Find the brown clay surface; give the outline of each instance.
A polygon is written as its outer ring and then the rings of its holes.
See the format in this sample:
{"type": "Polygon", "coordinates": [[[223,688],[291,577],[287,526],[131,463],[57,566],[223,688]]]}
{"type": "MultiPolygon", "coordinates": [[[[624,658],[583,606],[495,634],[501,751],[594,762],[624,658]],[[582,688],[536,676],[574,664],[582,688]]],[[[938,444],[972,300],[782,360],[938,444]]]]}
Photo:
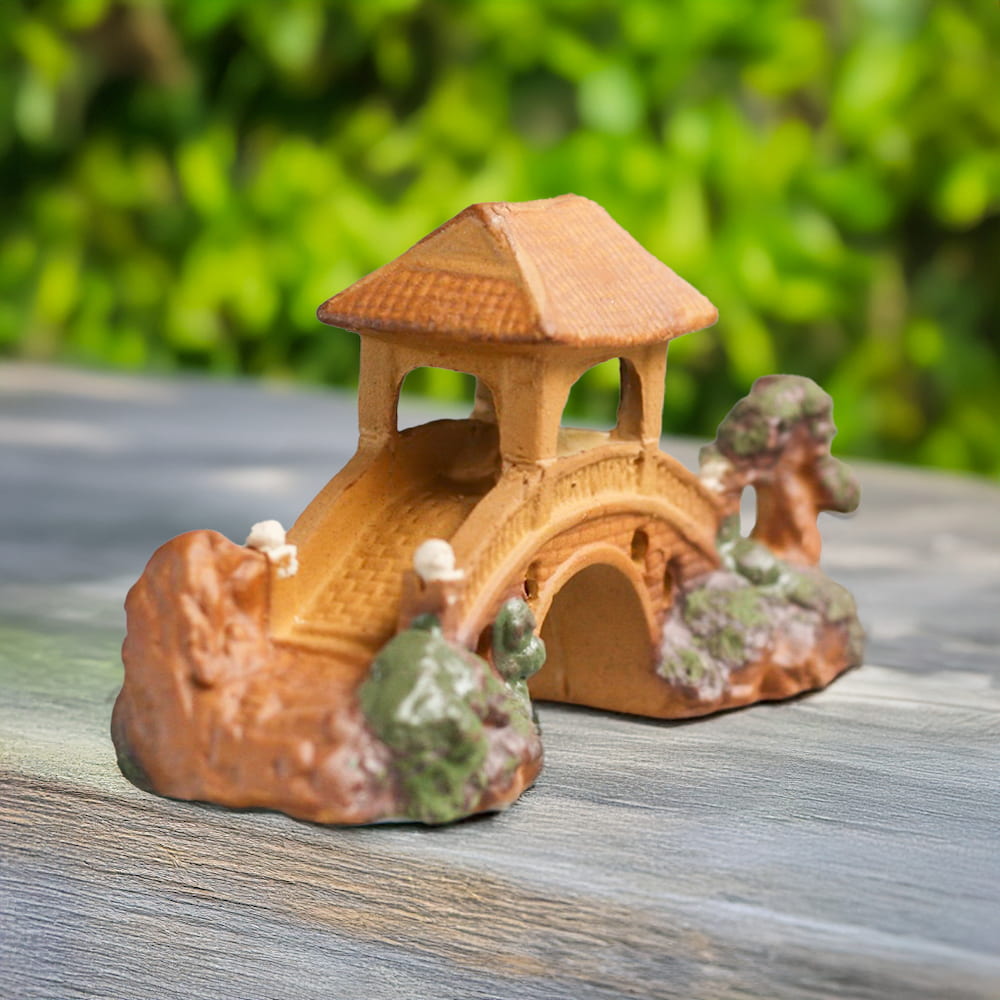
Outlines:
{"type": "Polygon", "coordinates": [[[515,467],[493,478],[464,478],[441,467],[441,454],[454,458],[455,438],[481,424],[477,421],[446,421],[405,432],[364,467],[353,484],[327,505],[312,531],[295,529],[290,536],[299,545],[300,577],[271,581],[275,590],[295,593],[290,623],[275,626],[280,641],[346,660],[361,670],[396,631],[403,578],[417,546],[429,536],[450,539],[466,577],[456,633],[459,640],[473,647],[505,598],[525,593],[532,576],[539,590],[527,596],[540,622],[554,593],[552,586],[585,549],[598,561],[607,557],[599,549],[613,549],[629,562],[640,561],[635,580],[648,606],[649,634],[670,605],[669,585],[715,566],[714,538],[719,516],[717,504],[692,474],[660,452],[644,454],[636,445],[607,441],[526,474],[515,467]],[[645,536],[643,553],[634,553],[636,538],[645,536]]]}
{"type": "MultiPolygon", "coordinates": [[[[272,642],[266,631],[268,572],[265,555],[237,546],[214,532],[193,532],[177,537],[157,551],[127,599],[128,635],[124,645],[125,682],[114,710],[113,731],[120,752],[125,749],[155,791],[171,797],[210,801],[233,807],[265,807],[321,823],[363,823],[402,815],[398,790],[388,778],[389,752],[370,732],[358,707],[356,692],[367,668],[272,642]]],[[[514,776],[493,782],[472,811],[495,808],[513,801],[535,778],[541,766],[541,747],[536,743],[518,748],[523,761],[514,776]]],[[[499,762],[509,760],[509,737],[500,732],[491,735],[499,762]]]]}
{"type": "MultiPolygon", "coordinates": [[[[368,662],[396,631],[403,574],[409,569],[415,549],[429,537],[451,537],[492,483],[455,481],[439,463],[414,460],[424,455],[424,441],[419,448],[409,446],[418,435],[428,441],[439,459],[450,454],[455,422],[441,423],[402,434],[396,453],[370,465],[355,491],[369,493],[374,501],[355,511],[346,512],[333,546],[324,547],[322,571],[311,594],[303,598],[287,641],[336,651],[360,664],[368,662]]],[[[304,558],[317,559],[316,550],[307,543],[300,545],[304,558]]]]}

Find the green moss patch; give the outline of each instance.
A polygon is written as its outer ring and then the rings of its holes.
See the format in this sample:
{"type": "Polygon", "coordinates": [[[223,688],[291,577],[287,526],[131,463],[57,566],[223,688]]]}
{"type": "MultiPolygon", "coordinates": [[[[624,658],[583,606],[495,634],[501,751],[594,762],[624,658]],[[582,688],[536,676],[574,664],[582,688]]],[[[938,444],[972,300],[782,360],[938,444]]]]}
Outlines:
{"type": "Polygon", "coordinates": [[[435,619],[427,619],[395,636],[379,653],[359,693],[361,708],[374,733],[391,749],[407,817],[432,824],[449,822],[471,813],[487,788],[492,774],[514,771],[520,759],[509,752],[503,761],[489,760],[491,752],[490,729],[509,727],[522,744],[535,733],[524,679],[511,668],[516,689],[496,675],[484,659],[443,637],[435,619]]]}
{"type": "Polygon", "coordinates": [[[681,594],[664,629],[658,673],[668,681],[694,690],[705,700],[719,696],[732,672],[753,663],[786,632],[818,638],[820,630],[831,623],[845,627],[850,658],[860,663],[863,649],[863,632],[858,621],[854,600],[847,590],[824,575],[817,567],[797,567],[775,556],[767,546],[739,535],[738,518],[730,518],[722,525],[717,542],[723,569],[702,577],[681,594]]]}

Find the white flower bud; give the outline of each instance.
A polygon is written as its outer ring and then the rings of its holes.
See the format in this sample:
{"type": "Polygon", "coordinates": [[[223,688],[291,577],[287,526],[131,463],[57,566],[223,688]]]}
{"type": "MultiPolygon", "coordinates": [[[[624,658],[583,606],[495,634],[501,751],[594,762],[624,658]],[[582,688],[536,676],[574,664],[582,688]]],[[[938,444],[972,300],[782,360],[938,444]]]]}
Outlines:
{"type": "Polygon", "coordinates": [[[263,551],[282,547],[286,542],[286,533],[280,522],[276,520],[264,520],[253,525],[245,543],[247,547],[263,551]]]}
{"type": "Polygon", "coordinates": [[[732,470],[732,465],[727,459],[721,456],[717,456],[704,463],[700,468],[699,477],[703,485],[714,492],[721,493],[725,491],[725,485],[727,477],[732,470]]]}
{"type": "Polygon", "coordinates": [[[297,546],[286,543],[286,533],[281,523],[276,520],[267,520],[254,524],[245,543],[247,547],[263,552],[277,568],[277,577],[285,578],[295,575],[298,569],[297,546]]]}
{"type": "Polygon", "coordinates": [[[455,554],[450,543],[441,539],[427,539],[416,549],[413,559],[413,568],[425,583],[438,580],[443,581],[454,581],[464,578],[464,571],[455,568],[455,554]]]}

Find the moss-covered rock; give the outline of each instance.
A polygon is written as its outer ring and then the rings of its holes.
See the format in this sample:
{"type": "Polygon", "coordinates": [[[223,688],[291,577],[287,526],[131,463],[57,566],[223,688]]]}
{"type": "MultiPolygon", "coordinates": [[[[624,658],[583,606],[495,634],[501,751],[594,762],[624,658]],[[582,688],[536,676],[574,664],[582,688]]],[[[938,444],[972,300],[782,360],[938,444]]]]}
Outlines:
{"type": "Polygon", "coordinates": [[[760,591],[735,574],[715,573],[701,586],[688,591],[682,598],[682,617],[694,634],[709,638],[728,625],[750,629],[767,624],[767,609],[765,601],[760,591]]]}
{"type": "Polygon", "coordinates": [[[747,399],[743,399],[729,413],[728,422],[719,428],[718,439],[721,450],[726,454],[738,457],[747,457],[763,453],[771,444],[771,428],[767,421],[761,418],[758,408],[747,399]]]}
{"type": "Polygon", "coordinates": [[[833,626],[843,630],[847,656],[851,663],[860,663],[863,650],[863,632],[858,621],[855,602],[847,590],[824,575],[818,568],[795,566],[777,557],[765,544],[740,536],[738,516],[724,520],[716,542],[723,568],[689,583],[681,594],[664,628],[658,673],[668,681],[695,691],[705,701],[718,697],[730,674],[770,654],[781,644],[786,651],[792,647],[805,655],[818,647],[822,631],[833,626]]]}
{"type": "Polygon", "coordinates": [[[800,607],[815,611],[830,622],[840,622],[856,617],[856,605],[852,595],[843,587],[813,568],[795,568],[789,567],[776,588],[776,592],[800,607]]]}
{"type": "Polygon", "coordinates": [[[705,638],[705,645],[708,651],[715,659],[727,664],[741,665],[747,660],[746,651],[746,640],[745,633],[736,626],[728,624],[723,626],[705,638]]]}
{"type": "Polygon", "coordinates": [[[763,586],[777,583],[781,576],[784,564],[765,546],[746,539],[742,539],[731,548],[729,560],[733,571],[754,585],[763,586]]]}
{"type": "Polygon", "coordinates": [[[816,469],[818,481],[830,499],[830,508],[840,513],[852,513],[859,507],[861,494],[859,481],[848,465],[830,456],[825,456],[817,460],[816,469]]]}
{"type": "Polygon", "coordinates": [[[498,743],[491,741],[491,731],[508,728],[512,736],[523,740],[535,734],[527,692],[516,691],[496,675],[482,658],[443,637],[435,619],[429,618],[395,636],[379,653],[359,693],[361,708],[372,730],[392,751],[395,771],[404,797],[404,816],[428,823],[446,823],[471,813],[498,771],[514,771],[520,758],[512,752],[504,762],[488,759],[498,743]]]}
{"type": "Polygon", "coordinates": [[[700,650],[693,648],[682,648],[673,651],[671,656],[664,659],[660,673],[667,679],[682,686],[697,687],[703,684],[711,668],[711,662],[700,650]]]}
{"type": "Polygon", "coordinates": [[[748,538],[734,537],[727,526],[724,536],[721,531],[717,545],[725,569],[751,584],[759,596],[771,606],[784,602],[791,602],[803,608],[815,611],[831,622],[842,622],[856,615],[856,606],[852,595],[842,586],[829,578],[818,568],[793,565],[779,558],[765,545],[748,538]]]}
{"type": "Polygon", "coordinates": [[[832,418],[832,398],[811,379],[790,375],[772,375],[757,379],[748,395],[735,404],[719,428],[714,446],[724,455],[743,459],[782,449],[793,427],[802,426],[815,443],[829,445],[836,433],[832,418]]]}
{"type": "Polygon", "coordinates": [[[747,396],[737,403],[719,426],[715,440],[700,451],[700,476],[704,485],[719,495],[727,515],[737,513],[744,489],[751,487],[758,493],[758,518],[752,535],[766,543],[776,555],[802,565],[816,565],[822,545],[815,519],[821,511],[851,512],[858,507],[861,487],[849,468],[830,455],[830,446],[836,433],[830,396],[808,378],[786,374],[758,378],[747,396]]]}
{"type": "MultiPolygon", "coordinates": [[[[770,375],[757,379],[750,394],[759,412],[785,423],[791,423],[804,417],[812,420],[828,418],[832,411],[832,399],[821,387],[812,380],[805,377],[792,375],[770,375]]],[[[829,433],[825,428],[820,428],[824,434],[829,433]]]]}

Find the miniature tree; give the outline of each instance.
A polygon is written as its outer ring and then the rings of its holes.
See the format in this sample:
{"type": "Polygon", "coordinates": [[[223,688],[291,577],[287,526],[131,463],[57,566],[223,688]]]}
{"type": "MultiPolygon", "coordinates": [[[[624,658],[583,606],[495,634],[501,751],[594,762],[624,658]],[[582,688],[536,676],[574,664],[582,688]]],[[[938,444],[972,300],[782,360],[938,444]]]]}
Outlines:
{"type": "Polygon", "coordinates": [[[494,623],[492,641],[493,662],[500,674],[524,700],[529,700],[527,680],[541,669],[545,662],[546,652],[544,643],[535,633],[536,619],[529,605],[519,598],[511,598],[501,606],[494,623]]]}
{"type": "Polygon", "coordinates": [[[777,556],[794,563],[813,566],[820,559],[821,539],[816,522],[819,512],[826,510],[844,513],[855,511],[860,499],[859,483],[847,467],[829,454],[836,428],[832,420],[832,399],[810,379],[798,376],[774,375],[756,380],[749,394],[735,405],[719,427],[715,441],[701,450],[701,475],[704,482],[722,495],[727,516],[738,516],[743,488],[753,486],[757,496],[757,520],[751,536],[767,545],[777,556]]]}

